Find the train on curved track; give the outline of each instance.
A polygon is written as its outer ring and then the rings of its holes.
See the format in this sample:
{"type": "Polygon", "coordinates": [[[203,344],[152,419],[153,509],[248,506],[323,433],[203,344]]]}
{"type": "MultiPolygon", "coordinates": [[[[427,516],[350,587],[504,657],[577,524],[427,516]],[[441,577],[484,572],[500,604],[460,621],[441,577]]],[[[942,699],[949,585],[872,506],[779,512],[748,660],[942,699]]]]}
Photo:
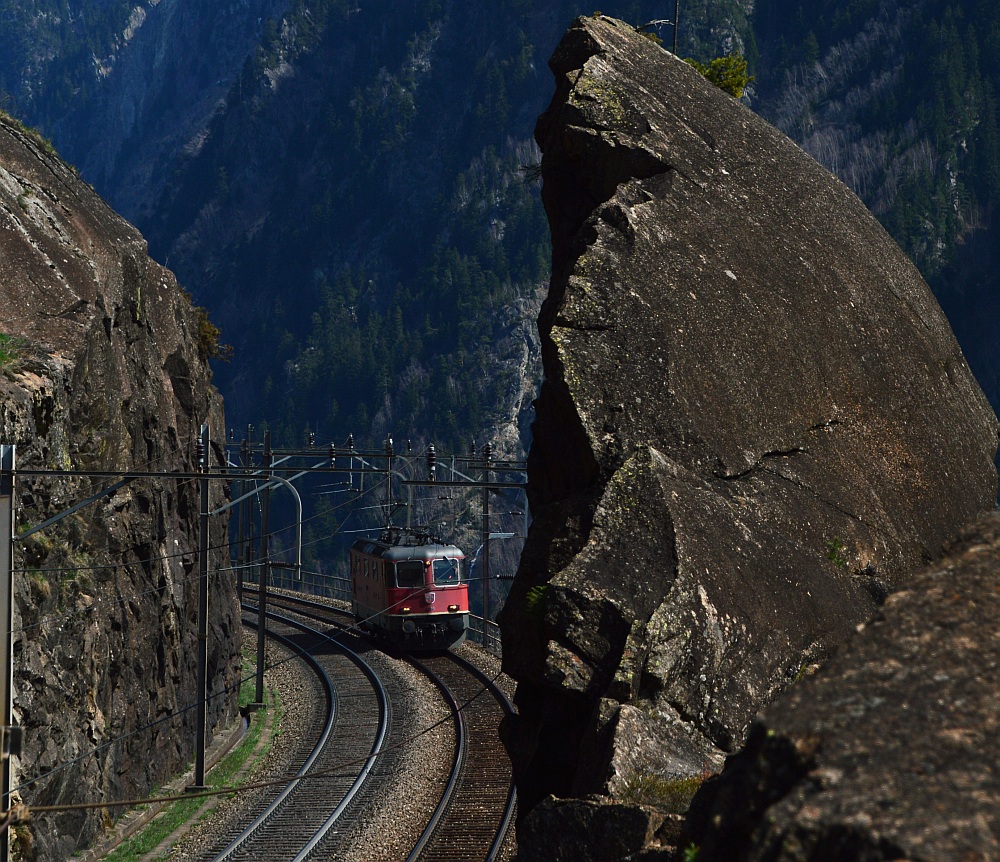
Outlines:
{"type": "Polygon", "coordinates": [[[466,639],[469,626],[469,606],[468,585],[463,574],[464,553],[457,546],[446,544],[428,534],[397,527],[388,527],[377,540],[359,539],[351,546],[350,557],[353,614],[362,629],[378,634],[394,644],[409,650],[443,650],[459,645],[466,639]]]}

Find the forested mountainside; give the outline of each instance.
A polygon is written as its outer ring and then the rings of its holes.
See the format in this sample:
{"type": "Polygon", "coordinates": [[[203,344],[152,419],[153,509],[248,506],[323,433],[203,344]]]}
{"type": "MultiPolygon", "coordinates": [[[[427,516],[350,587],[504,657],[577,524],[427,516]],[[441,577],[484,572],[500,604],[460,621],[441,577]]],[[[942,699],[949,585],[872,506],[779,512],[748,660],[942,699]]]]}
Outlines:
{"type": "MultiPolygon", "coordinates": [[[[597,11],[574,0],[501,0],[487,5],[441,0],[146,0],[138,4],[76,0],[0,0],[0,100],[4,109],[40,129],[105,197],[149,237],[152,255],[175,271],[235,349],[232,362],[215,365],[231,424],[268,426],[282,444],[347,438],[376,445],[386,433],[454,450],[491,438],[513,455],[529,440],[530,403],[540,371],[534,318],[549,271],[549,237],[539,198],[533,125],[552,94],[547,59],[572,17],[597,11]]],[[[693,0],[681,4],[679,54],[706,60],[734,49],[747,55],[756,78],[749,102],[855,189],[928,275],[985,390],[1000,405],[994,246],[997,175],[996,100],[999,11],[984,0],[816,0],[693,0]]],[[[601,12],[637,25],[673,16],[674,4],[647,0],[600,2],[601,12]]],[[[650,32],[672,45],[672,27],[663,24],[650,32]]]]}
{"type": "Polygon", "coordinates": [[[856,192],[919,266],[948,315],[968,359],[995,408],[1000,404],[1000,344],[996,323],[1000,309],[997,244],[1000,191],[1000,139],[996,96],[1000,87],[1000,6],[989,0],[852,0],[846,3],[833,0],[758,0],[753,21],[759,52],[756,109],[837,175],[856,192]]]}
{"type": "MultiPolygon", "coordinates": [[[[215,368],[232,426],[269,426],[278,445],[301,444],[309,432],[340,443],[352,432],[360,445],[378,445],[385,434],[454,451],[491,439],[500,452],[523,456],[540,368],[535,316],[550,271],[548,229],[539,198],[534,123],[552,93],[547,58],[573,17],[595,11],[572,0],[544,3],[516,0],[474,4],[444,0],[296,0],[286,3],[174,0],[102,7],[100,18],[82,3],[21,0],[15,22],[25,35],[19,54],[0,57],[8,108],[43,131],[115,207],[142,228],[152,251],[210,312],[235,355],[215,368]]],[[[686,12],[685,51],[705,58],[745,42],[750,3],[698,1],[686,12]]],[[[638,24],[665,17],[662,2],[613,0],[602,11],[638,24]]],[[[332,514],[311,523],[317,536],[339,524],[332,514]]],[[[660,37],[672,41],[672,30],[660,26],[660,37]]]]}
{"type": "Polygon", "coordinates": [[[4,44],[0,59],[0,96],[4,109],[44,131],[116,208],[134,218],[137,201],[152,199],[170,179],[169,160],[197,137],[259,40],[266,20],[283,12],[288,0],[244,0],[222,3],[199,3],[153,0],[0,0],[0,32],[4,44]]]}
{"type": "MultiPolygon", "coordinates": [[[[537,373],[533,328],[537,292],[549,275],[548,237],[532,169],[538,158],[531,131],[547,95],[545,62],[561,30],[578,10],[569,2],[543,4],[514,0],[489,6],[436,2],[397,2],[388,6],[331,4],[322,22],[315,2],[299,3],[275,26],[210,125],[204,147],[179,166],[179,176],[143,223],[153,245],[188,283],[198,277],[207,303],[238,350],[240,361],[220,374],[235,413],[269,421],[287,439],[310,428],[323,437],[359,433],[379,439],[387,432],[428,435],[452,450],[472,439],[525,440],[527,411],[537,373]]],[[[656,3],[619,3],[615,11],[640,23],[656,14],[656,3]]]]}
{"type": "MultiPolygon", "coordinates": [[[[5,0],[4,13],[21,35],[17,51],[5,56],[0,80],[20,118],[39,127],[105,196],[149,236],[152,253],[172,268],[213,317],[236,350],[234,362],[216,370],[232,421],[270,425],[283,440],[302,440],[307,427],[324,439],[397,433],[431,436],[450,448],[497,434],[511,441],[528,430],[509,428],[513,415],[527,416],[538,352],[530,348],[537,293],[548,277],[548,238],[532,167],[538,161],[531,130],[551,91],[545,61],[572,17],[595,11],[568,0],[544,4],[515,0],[486,4],[417,0],[383,3],[343,0],[215,4],[194,0],[102,5],[5,0]],[[246,63],[232,61],[244,49],[246,63]]],[[[692,52],[711,57],[719,46],[743,46],[749,3],[691,3],[681,41],[692,52]]],[[[662,2],[603,3],[604,12],[638,24],[665,16],[662,2]]]]}

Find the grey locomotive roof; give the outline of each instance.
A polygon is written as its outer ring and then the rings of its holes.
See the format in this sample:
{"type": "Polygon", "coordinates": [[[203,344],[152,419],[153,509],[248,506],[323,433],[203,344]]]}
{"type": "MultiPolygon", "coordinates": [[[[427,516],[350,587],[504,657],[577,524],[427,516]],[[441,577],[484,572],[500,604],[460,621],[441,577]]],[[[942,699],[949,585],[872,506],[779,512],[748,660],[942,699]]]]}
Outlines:
{"type": "Polygon", "coordinates": [[[445,557],[464,557],[464,552],[456,546],[432,543],[415,545],[409,544],[390,545],[383,542],[364,539],[354,542],[353,549],[363,553],[378,556],[384,559],[393,561],[413,559],[427,560],[445,557]]]}

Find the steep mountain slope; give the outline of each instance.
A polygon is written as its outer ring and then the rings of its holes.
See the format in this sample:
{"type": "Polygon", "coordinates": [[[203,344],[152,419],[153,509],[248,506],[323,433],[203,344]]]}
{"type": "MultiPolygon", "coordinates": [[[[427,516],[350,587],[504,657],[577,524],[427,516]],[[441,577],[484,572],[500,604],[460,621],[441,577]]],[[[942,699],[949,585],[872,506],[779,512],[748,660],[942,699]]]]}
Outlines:
{"type": "MultiPolygon", "coordinates": [[[[193,482],[154,478],[128,482],[53,525],[29,535],[25,531],[113,484],[114,478],[17,476],[13,646],[15,719],[24,729],[26,744],[12,771],[19,798],[32,807],[141,797],[184,767],[192,757],[196,716],[198,494],[193,482]]],[[[223,427],[222,402],[211,382],[202,334],[203,318],[178,288],[174,277],[148,257],[145,241],[36,136],[0,115],[0,441],[16,445],[18,469],[102,471],[195,469],[195,440],[201,422],[223,427]]],[[[234,716],[240,667],[238,608],[230,579],[213,577],[211,595],[209,727],[234,716]]],[[[30,830],[38,860],[65,860],[89,841],[108,818],[95,810],[36,817],[30,830]]],[[[225,517],[211,519],[212,569],[225,567],[225,517]]],[[[212,506],[222,504],[224,488],[213,482],[212,506]]]]}
{"type": "MultiPolygon", "coordinates": [[[[237,350],[237,362],[218,373],[235,422],[267,422],[287,438],[300,438],[307,426],[327,438],[353,432],[377,438],[388,428],[437,435],[440,443],[492,436],[528,405],[531,352],[521,346],[547,272],[547,249],[536,190],[519,169],[536,162],[529,131],[548,94],[543,60],[572,16],[593,11],[566,0],[540,6],[518,0],[476,5],[430,0],[378,4],[354,0],[264,0],[219,4],[196,0],[92,3],[0,0],[6,43],[0,62],[0,89],[8,107],[42,128],[108,199],[150,235],[153,249],[212,312],[237,350]]],[[[996,5],[981,0],[853,0],[848,4],[789,0],[693,0],[682,5],[680,52],[706,58],[736,47],[756,59],[755,107],[848,182],[916,259],[950,314],[974,369],[996,404],[999,341],[992,330],[995,200],[998,171],[995,119],[999,40],[996,5]]],[[[605,12],[637,24],[671,15],[671,4],[621,0],[603,5],[605,12]]],[[[670,43],[671,27],[657,31],[670,43]]]]}
{"type": "MultiPolygon", "coordinates": [[[[143,4],[134,11],[113,2],[97,12],[37,0],[18,6],[12,21],[23,37],[0,79],[27,121],[38,124],[95,185],[150,237],[152,249],[211,311],[237,350],[237,362],[218,373],[235,421],[267,422],[285,438],[300,439],[307,426],[325,438],[355,433],[378,438],[388,429],[435,435],[448,445],[496,435],[517,448],[537,372],[537,351],[525,347],[548,266],[547,232],[529,167],[538,161],[530,130],[549,93],[544,61],[568,20],[585,10],[566,0],[542,5],[516,0],[487,4],[408,0],[385,4],[338,0],[226,4],[187,0],[143,4]],[[94,54],[96,74],[87,69],[86,52],[94,54]]],[[[692,3],[681,37],[687,51],[711,55],[722,45],[743,45],[751,3],[692,3]]],[[[623,0],[604,10],[637,23],[664,16],[660,3],[623,0]]]]}
{"type": "Polygon", "coordinates": [[[281,16],[287,0],[242,0],[228,3],[182,0],[127,2],[120,0],[0,0],[0,22],[5,47],[0,59],[0,95],[6,109],[53,137],[62,154],[121,211],[133,219],[162,189],[171,176],[167,166],[177,153],[195,142],[248,55],[259,42],[268,16],[281,16]]]}

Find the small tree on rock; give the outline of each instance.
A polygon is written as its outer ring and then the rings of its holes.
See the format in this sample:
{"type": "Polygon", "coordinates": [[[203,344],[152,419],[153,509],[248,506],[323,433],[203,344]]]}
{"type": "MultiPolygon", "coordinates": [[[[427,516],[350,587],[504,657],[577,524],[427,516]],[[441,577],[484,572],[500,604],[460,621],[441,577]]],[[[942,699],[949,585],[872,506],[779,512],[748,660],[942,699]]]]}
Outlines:
{"type": "Polygon", "coordinates": [[[755,79],[747,73],[747,60],[739,54],[731,54],[726,56],[713,59],[707,65],[689,57],[685,61],[692,66],[716,86],[738,99],[742,97],[748,84],[755,79]]]}

